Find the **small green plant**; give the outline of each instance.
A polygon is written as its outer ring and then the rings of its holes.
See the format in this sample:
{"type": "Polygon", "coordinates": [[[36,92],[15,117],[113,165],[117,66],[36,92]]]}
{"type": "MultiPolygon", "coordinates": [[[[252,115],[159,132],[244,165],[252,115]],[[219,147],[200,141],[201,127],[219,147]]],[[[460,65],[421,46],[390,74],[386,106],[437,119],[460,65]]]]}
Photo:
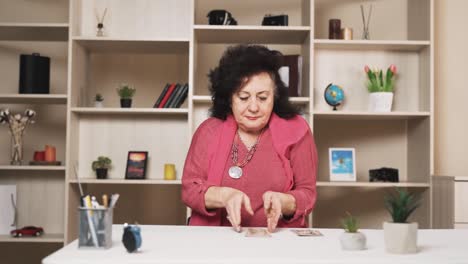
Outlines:
{"type": "Polygon", "coordinates": [[[396,194],[389,194],[385,196],[385,204],[386,208],[392,217],[394,223],[406,223],[408,218],[420,205],[420,196],[415,194],[410,193],[404,189],[396,188],[396,194]]]}
{"type": "Polygon", "coordinates": [[[343,229],[345,229],[346,232],[351,233],[356,233],[358,230],[358,226],[357,219],[354,217],[348,212],[346,212],[347,214],[347,216],[341,220],[341,222],[343,229]]]}
{"type": "Polygon", "coordinates": [[[95,96],[95,101],[100,102],[104,101],[104,99],[102,95],[103,94],[97,93],[95,96]]]}
{"type": "Polygon", "coordinates": [[[385,79],[384,78],[382,69],[372,70],[366,65],[364,69],[366,74],[368,78],[367,86],[369,93],[380,92],[394,92],[394,77],[396,74],[397,70],[396,66],[392,64],[388,68],[386,72],[385,79]]]}
{"type": "Polygon", "coordinates": [[[107,157],[103,156],[99,156],[97,160],[92,162],[92,168],[95,172],[96,170],[97,169],[109,169],[111,165],[112,161],[107,157]]]}
{"type": "Polygon", "coordinates": [[[119,95],[121,99],[131,99],[134,95],[136,91],[136,89],[131,87],[127,84],[121,84],[119,88],[117,88],[118,95],[119,95]]]}

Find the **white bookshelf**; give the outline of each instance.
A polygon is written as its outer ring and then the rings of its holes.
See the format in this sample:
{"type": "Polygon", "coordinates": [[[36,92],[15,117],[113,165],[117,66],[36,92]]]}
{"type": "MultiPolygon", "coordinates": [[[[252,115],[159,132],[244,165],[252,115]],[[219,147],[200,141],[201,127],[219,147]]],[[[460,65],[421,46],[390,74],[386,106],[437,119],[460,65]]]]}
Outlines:
{"type": "Polygon", "coordinates": [[[395,187],[406,188],[410,187],[413,188],[430,188],[430,184],[428,183],[423,183],[401,182],[395,182],[397,183],[389,182],[333,182],[319,181],[318,183],[317,181],[317,186],[324,187],[351,187],[374,188],[391,188],[395,187]]]}
{"type": "Polygon", "coordinates": [[[36,165],[15,165],[17,166],[11,165],[0,165],[0,171],[65,171],[65,166],[58,166],[52,165],[48,166],[36,165]]]}
{"type": "Polygon", "coordinates": [[[387,119],[394,120],[399,120],[397,119],[403,120],[418,119],[430,117],[430,112],[402,112],[394,111],[386,113],[379,113],[363,111],[345,111],[347,112],[341,111],[314,111],[314,118],[319,119],[352,120],[383,120],[387,119]]]}
{"type": "Polygon", "coordinates": [[[339,40],[319,39],[315,39],[314,44],[316,49],[322,49],[345,50],[375,50],[398,51],[420,51],[430,46],[430,41],[417,41],[401,40],[397,41],[387,40],[339,40]]]}
{"type": "Polygon", "coordinates": [[[0,94],[0,103],[17,104],[66,104],[67,100],[67,94],[0,94]]]}
{"type": "Polygon", "coordinates": [[[103,108],[81,107],[75,107],[71,108],[71,112],[82,115],[100,115],[104,114],[127,115],[138,115],[142,114],[153,115],[188,115],[188,109],[184,108],[185,109],[161,108],[103,108]]]}
{"type": "Polygon", "coordinates": [[[195,37],[199,43],[237,43],[241,42],[262,43],[266,44],[270,43],[285,44],[292,44],[303,43],[305,39],[309,36],[310,27],[304,26],[290,26],[286,27],[282,26],[224,26],[202,25],[194,25],[194,31],[195,37]]]}
{"type": "Polygon", "coordinates": [[[9,40],[32,41],[66,41],[68,38],[68,23],[37,23],[31,22],[27,23],[23,22],[0,22],[0,40],[9,40]]]}
{"type": "Polygon", "coordinates": [[[17,237],[13,237],[9,235],[0,235],[0,242],[22,243],[63,243],[64,241],[64,235],[62,234],[45,234],[44,232],[44,234],[38,237],[30,236],[17,237]]]}
{"type": "Polygon", "coordinates": [[[139,185],[139,184],[148,185],[179,185],[181,184],[181,180],[175,180],[153,179],[147,179],[139,180],[131,179],[133,180],[123,179],[107,179],[85,178],[80,178],[79,182],[77,179],[70,180],[70,183],[74,183],[79,184],[77,183],[86,184],[121,184],[130,185],[134,184],[139,185]]]}

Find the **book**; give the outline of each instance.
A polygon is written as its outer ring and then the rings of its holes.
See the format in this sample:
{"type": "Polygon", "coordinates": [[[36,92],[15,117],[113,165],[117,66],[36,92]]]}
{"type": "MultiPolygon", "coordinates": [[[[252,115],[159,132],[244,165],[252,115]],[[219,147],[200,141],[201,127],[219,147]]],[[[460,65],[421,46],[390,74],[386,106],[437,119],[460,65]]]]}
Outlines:
{"type": "Polygon", "coordinates": [[[165,105],[169,99],[169,98],[174,90],[176,86],[176,83],[172,83],[174,84],[171,84],[166,93],[160,104],[159,103],[158,108],[164,108],[165,105]]]}
{"type": "Polygon", "coordinates": [[[177,102],[175,107],[178,108],[183,104],[187,97],[188,93],[188,84],[185,84],[184,88],[181,94],[181,95],[177,101],[177,102]]]}
{"type": "Polygon", "coordinates": [[[164,107],[165,108],[171,108],[171,104],[173,104],[174,100],[175,99],[177,94],[183,87],[183,85],[182,85],[178,83],[177,83],[175,88],[174,89],[174,90],[170,96],[167,102],[164,107]]]}
{"type": "Polygon", "coordinates": [[[173,99],[169,105],[168,104],[168,108],[175,108],[179,99],[179,98],[183,92],[184,88],[185,85],[181,84],[180,84],[177,90],[175,90],[174,94],[173,99]]]}
{"type": "Polygon", "coordinates": [[[301,96],[301,89],[302,85],[301,82],[302,76],[301,78],[302,68],[302,57],[299,55],[282,55],[282,67],[278,71],[282,81],[288,89],[288,93],[290,97],[301,96]]]}
{"type": "Polygon", "coordinates": [[[169,82],[168,84],[167,82],[166,84],[157,100],[154,105],[153,108],[158,108],[158,107],[165,95],[167,91],[170,86],[169,82]]]}

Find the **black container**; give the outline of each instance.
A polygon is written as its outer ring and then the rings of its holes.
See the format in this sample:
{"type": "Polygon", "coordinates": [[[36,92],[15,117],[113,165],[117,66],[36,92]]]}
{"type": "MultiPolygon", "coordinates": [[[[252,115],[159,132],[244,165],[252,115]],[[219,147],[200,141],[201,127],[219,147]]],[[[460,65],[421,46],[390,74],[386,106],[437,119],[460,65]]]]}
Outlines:
{"type": "Polygon", "coordinates": [[[50,58],[42,56],[38,53],[33,53],[32,55],[20,54],[19,94],[49,94],[50,74],[50,58]]]}
{"type": "Polygon", "coordinates": [[[339,19],[330,19],[329,22],[329,39],[341,39],[341,20],[339,19]]]}
{"type": "Polygon", "coordinates": [[[97,179],[107,179],[107,175],[108,169],[104,168],[97,168],[96,171],[97,179]]]}
{"type": "Polygon", "coordinates": [[[132,99],[120,99],[121,108],[131,108],[132,103],[132,99]]]}
{"type": "Polygon", "coordinates": [[[377,169],[373,169],[369,170],[369,175],[371,183],[372,182],[399,182],[399,174],[398,169],[390,168],[382,167],[384,168],[377,169]]]}

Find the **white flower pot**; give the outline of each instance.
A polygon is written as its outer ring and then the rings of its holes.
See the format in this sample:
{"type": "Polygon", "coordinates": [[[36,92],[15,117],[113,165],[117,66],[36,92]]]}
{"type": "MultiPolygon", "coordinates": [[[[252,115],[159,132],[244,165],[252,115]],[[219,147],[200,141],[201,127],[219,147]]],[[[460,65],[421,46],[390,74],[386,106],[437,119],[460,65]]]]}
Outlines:
{"type": "Polygon", "coordinates": [[[96,108],[100,108],[104,107],[103,102],[104,101],[95,101],[94,104],[96,108]]]}
{"type": "Polygon", "coordinates": [[[368,107],[369,111],[374,112],[391,112],[392,105],[393,99],[393,93],[391,92],[373,92],[375,93],[370,93],[369,98],[369,105],[368,107]]]}
{"type": "Polygon", "coordinates": [[[386,251],[389,253],[398,254],[409,254],[418,252],[417,243],[417,237],[418,223],[400,223],[384,222],[383,226],[384,232],[384,238],[386,251]]]}
{"type": "Polygon", "coordinates": [[[353,233],[345,232],[341,234],[340,239],[341,246],[343,250],[364,250],[366,247],[366,238],[364,234],[359,232],[353,233]]]}

